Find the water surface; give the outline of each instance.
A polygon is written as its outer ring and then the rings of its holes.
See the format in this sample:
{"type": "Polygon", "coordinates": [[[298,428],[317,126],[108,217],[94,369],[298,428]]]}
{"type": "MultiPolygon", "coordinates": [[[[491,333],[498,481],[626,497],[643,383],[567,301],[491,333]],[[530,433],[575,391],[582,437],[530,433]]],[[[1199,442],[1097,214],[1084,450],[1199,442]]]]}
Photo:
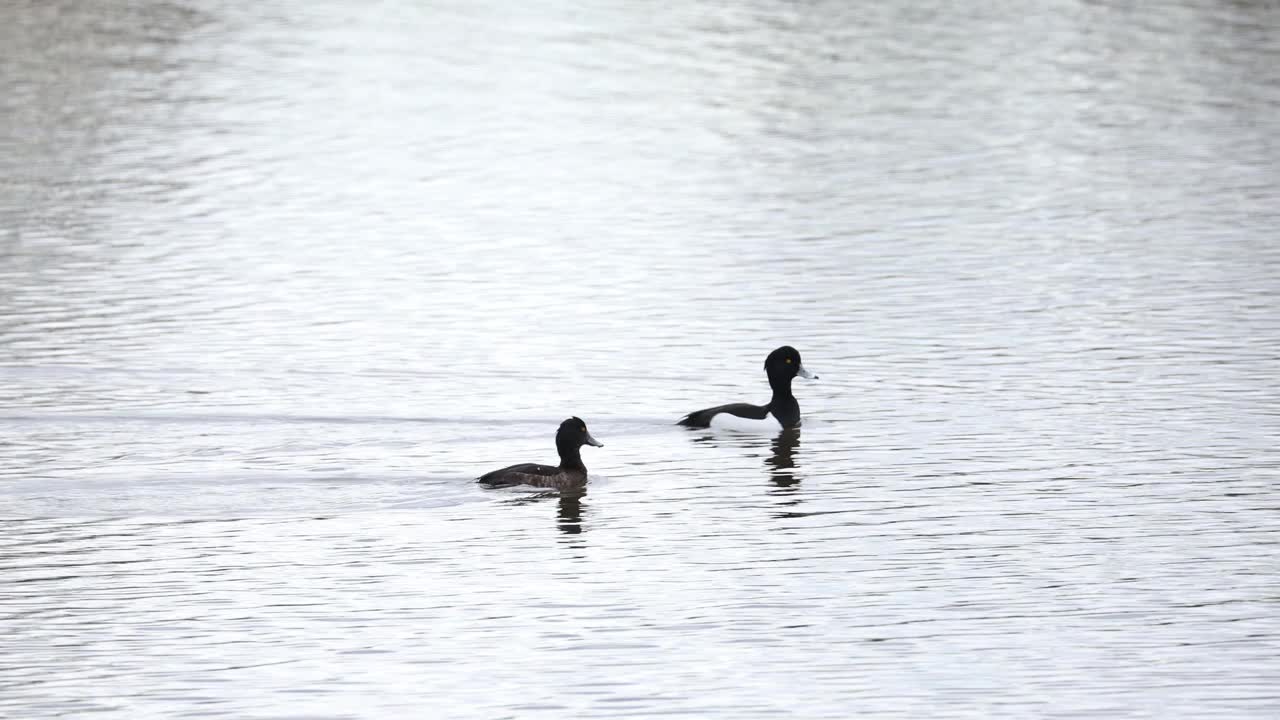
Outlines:
{"type": "Polygon", "coordinates": [[[1280,13],[1271,2],[1176,2],[1157,10],[1062,0],[1039,6],[813,2],[688,3],[668,8],[632,3],[18,2],[0,8],[0,529],[0,715],[19,717],[625,717],[1274,717],[1280,710],[1278,568],[1280,201],[1280,13]],[[708,435],[671,424],[686,411],[733,400],[764,402],[763,356],[782,343],[796,344],[821,381],[796,385],[806,424],[781,438],[708,435]],[[554,461],[554,427],[576,413],[607,446],[583,452],[594,477],[580,499],[477,488],[474,476],[514,461],[554,461]]]}

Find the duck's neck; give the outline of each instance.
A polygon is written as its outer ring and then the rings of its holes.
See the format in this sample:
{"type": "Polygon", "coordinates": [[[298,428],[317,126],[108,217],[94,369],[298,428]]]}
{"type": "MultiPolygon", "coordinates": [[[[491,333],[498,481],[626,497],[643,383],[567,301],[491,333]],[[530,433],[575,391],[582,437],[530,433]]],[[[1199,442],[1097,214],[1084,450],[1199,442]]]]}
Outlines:
{"type": "Polygon", "coordinates": [[[773,394],[773,401],[787,400],[788,399],[795,400],[792,391],[792,377],[781,374],[777,375],[769,374],[769,381],[773,394]]]}
{"type": "Polygon", "coordinates": [[[793,378],[771,375],[769,379],[773,394],[768,407],[770,412],[780,423],[784,427],[793,427],[799,424],[800,416],[799,405],[792,392],[791,386],[793,378]]]}
{"type": "Polygon", "coordinates": [[[581,446],[570,443],[558,443],[557,444],[560,460],[560,467],[564,469],[587,471],[581,458],[580,449],[581,446]]]}

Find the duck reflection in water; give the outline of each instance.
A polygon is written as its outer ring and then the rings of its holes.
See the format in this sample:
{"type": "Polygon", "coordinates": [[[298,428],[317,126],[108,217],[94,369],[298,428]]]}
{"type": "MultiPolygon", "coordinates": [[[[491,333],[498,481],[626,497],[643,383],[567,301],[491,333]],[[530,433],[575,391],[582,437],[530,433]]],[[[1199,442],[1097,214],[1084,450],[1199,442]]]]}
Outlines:
{"type": "Polygon", "coordinates": [[[557,526],[560,531],[566,534],[580,534],[582,530],[582,511],[581,498],[584,493],[573,494],[560,494],[557,526]]]}
{"type": "Polygon", "coordinates": [[[790,428],[783,431],[771,441],[771,455],[764,461],[770,468],[772,482],[780,488],[789,488],[798,484],[800,480],[791,471],[795,468],[794,453],[800,442],[800,428],[790,428]]]}
{"type": "Polygon", "coordinates": [[[583,529],[582,521],[583,507],[581,499],[587,493],[584,481],[581,485],[574,487],[567,487],[558,492],[539,492],[517,498],[506,502],[515,505],[522,505],[545,501],[554,498],[558,500],[557,526],[560,531],[567,534],[580,534],[583,529]]]}
{"type": "MultiPolygon", "coordinates": [[[[765,458],[765,464],[769,470],[771,482],[779,488],[786,489],[795,489],[802,479],[794,473],[796,449],[800,446],[800,428],[789,428],[782,431],[770,440],[770,452],[765,458]]],[[[758,436],[732,434],[728,435],[708,434],[695,438],[693,442],[706,443],[721,447],[734,447],[750,450],[759,450],[763,439],[758,436]]],[[[748,457],[759,457],[757,453],[750,453],[748,457]]]]}

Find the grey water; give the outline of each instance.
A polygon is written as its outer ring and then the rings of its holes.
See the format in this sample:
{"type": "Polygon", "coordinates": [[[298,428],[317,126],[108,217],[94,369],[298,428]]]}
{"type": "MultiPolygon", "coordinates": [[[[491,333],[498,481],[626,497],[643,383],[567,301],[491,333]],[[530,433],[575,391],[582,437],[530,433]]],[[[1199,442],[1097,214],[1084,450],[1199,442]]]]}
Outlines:
{"type": "Polygon", "coordinates": [[[684,3],[10,0],[0,17],[0,716],[157,718],[896,717],[1275,718],[1280,709],[1280,8],[1274,2],[796,2],[684,3]],[[729,401],[767,401],[763,356],[792,343],[821,380],[796,383],[804,427],[777,437],[692,432],[672,424],[684,412],[729,401]],[[606,447],[583,450],[592,477],[581,497],[477,487],[476,475],[513,462],[553,462],[555,425],[579,414],[606,447]]]}

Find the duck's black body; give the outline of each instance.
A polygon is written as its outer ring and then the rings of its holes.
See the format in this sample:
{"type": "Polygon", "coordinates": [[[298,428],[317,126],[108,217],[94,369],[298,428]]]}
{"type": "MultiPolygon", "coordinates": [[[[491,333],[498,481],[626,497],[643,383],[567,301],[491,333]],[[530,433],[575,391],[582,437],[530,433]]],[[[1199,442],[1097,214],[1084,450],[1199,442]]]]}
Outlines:
{"type": "Polygon", "coordinates": [[[581,418],[573,417],[564,421],[557,432],[556,443],[561,463],[557,466],[528,463],[514,465],[490,472],[478,478],[478,482],[493,486],[528,485],[562,490],[583,485],[587,478],[587,470],[581,458],[580,447],[586,443],[600,448],[604,445],[592,438],[581,418]]]}
{"type": "Polygon", "coordinates": [[[761,406],[745,403],[733,403],[692,412],[680,419],[677,424],[689,427],[706,428],[721,425],[727,428],[745,430],[777,430],[799,426],[801,422],[799,405],[791,390],[792,380],[798,375],[805,378],[818,379],[803,367],[799,352],[789,346],[784,346],[772,351],[765,362],[765,368],[773,394],[769,404],[761,406]]]}
{"type": "Polygon", "coordinates": [[[587,472],[585,467],[550,466],[531,463],[526,463],[511,466],[485,474],[479,478],[478,482],[497,487],[504,486],[524,485],[560,489],[581,485],[586,482],[587,472]]]}
{"type": "Polygon", "coordinates": [[[779,429],[795,427],[800,424],[799,404],[794,397],[782,398],[775,397],[771,402],[763,406],[754,405],[746,403],[733,403],[693,412],[680,419],[678,424],[688,427],[706,428],[711,426],[712,420],[716,415],[726,414],[745,419],[765,422],[771,419],[777,423],[779,429]]]}

